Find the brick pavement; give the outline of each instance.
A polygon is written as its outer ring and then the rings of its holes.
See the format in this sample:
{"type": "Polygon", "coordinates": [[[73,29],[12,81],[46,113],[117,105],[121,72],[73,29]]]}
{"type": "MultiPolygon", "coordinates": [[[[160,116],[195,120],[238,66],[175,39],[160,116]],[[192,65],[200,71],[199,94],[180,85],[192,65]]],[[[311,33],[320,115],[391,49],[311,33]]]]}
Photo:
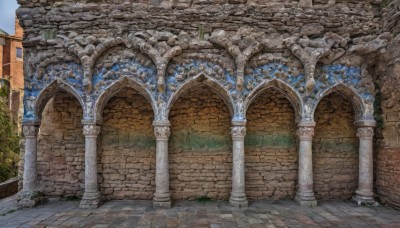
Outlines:
{"type": "Polygon", "coordinates": [[[381,206],[375,207],[360,207],[350,202],[333,201],[321,202],[316,208],[307,208],[298,206],[292,201],[265,201],[261,200],[251,203],[249,208],[241,209],[229,207],[228,202],[202,202],[189,201],[175,202],[172,209],[152,209],[152,201],[110,201],[105,203],[99,208],[95,210],[89,210],[79,209],[79,201],[51,201],[32,209],[16,210],[16,197],[0,200],[0,227],[122,227],[209,227],[213,228],[226,227],[400,227],[400,212],[390,208],[381,206]]]}

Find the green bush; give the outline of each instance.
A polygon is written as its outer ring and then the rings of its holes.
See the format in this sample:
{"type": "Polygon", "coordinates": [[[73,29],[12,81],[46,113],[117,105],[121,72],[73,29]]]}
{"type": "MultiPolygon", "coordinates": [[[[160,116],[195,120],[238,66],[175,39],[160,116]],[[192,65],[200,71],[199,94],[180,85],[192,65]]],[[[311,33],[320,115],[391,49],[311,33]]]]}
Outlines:
{"type": "Polygon", "coordinates": [[[18,167],[17,168],[19,157],[19,137],[15,131],[15,127],[9,112],[7,104],[7,98],[9,93],[7,86],[3,86],[0,90],[0,183],[8,179],[17,175],[18,167]]]}

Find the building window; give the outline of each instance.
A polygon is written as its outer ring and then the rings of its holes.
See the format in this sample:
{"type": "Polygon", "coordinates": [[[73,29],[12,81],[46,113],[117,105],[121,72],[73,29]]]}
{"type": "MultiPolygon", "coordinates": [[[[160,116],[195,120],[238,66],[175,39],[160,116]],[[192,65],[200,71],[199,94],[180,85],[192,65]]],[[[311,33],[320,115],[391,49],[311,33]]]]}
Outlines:
{"type": "Polygon", "coordinates": [[[23,53],[22,48],[16,48],[16,58],[21,59],[23,58],[23,53]]]}

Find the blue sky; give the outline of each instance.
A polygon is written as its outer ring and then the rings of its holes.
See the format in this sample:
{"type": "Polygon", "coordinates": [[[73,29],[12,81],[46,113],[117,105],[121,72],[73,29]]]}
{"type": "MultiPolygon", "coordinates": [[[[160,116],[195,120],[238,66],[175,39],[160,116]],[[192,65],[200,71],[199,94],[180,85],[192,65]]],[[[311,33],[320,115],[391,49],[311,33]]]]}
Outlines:
{"type": "Polygon", "coordinates": [[[9,34],[14,34],[15,26],[15,11],[19,6],[17,2],[17,0],[0,0],[0,28],[7,32],[9,34]]]}

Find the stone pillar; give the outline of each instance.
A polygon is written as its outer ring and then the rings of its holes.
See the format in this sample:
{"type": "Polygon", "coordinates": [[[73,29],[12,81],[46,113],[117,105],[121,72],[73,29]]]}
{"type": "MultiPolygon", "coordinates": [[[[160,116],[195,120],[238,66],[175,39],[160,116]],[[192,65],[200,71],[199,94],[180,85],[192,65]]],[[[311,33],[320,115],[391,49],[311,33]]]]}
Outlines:
{"type": "Polygon", "coordinates": [[[24,162],[23,183],[23,187],[22,191],[18,193],[18,205],[20,208],[33,207],[40,203],[42,198],[40,193],[37,188],[36,177],[37,179],[37,137],[39,129],[39,123],[35,122],[36,123],[24,123],[23,127],[23,131],[25,138],[25,147],[24,162]]]}
{"type": "Polygon", "coordinates": [[[154,129],[154,133],[156,137],[156,175],[155,180],[156,188],[153,201],[153,207],[158,208],[171,208],[171,201],[169,187],[169,171],[168,148],[168,141],[170,134],[170,125],[169,121],[159,121],[153,123],[154,129]]]}
{"type": "Polygon", "coordinates": [[[302,206],[306,206],[313,207],[317,205],[313,190],[313,178],[312,155],[312,139],[314,135],[315,122],[301,122],[298,126],[297,134],[299,138],[299,159],[298,182],[298,189],[296,194],[295,201],[302,206]]]}
{"type": "Polygon", "coordinates": [[[100,131],[100,127],[95,124],[84,124],[83,129],[83,133],[85,136],[85,189],[83,197],[80,204],[80,208],[87,208],[89,209],[96,208],[100,205],[101,201],[101,196],[98,188],[97,167],[97,137],[100,131]]]}
{"type": "Polygon", "coordinates": [[[352,200],[356,201],[358,205],[364,204],[374,204],[376,203],[373,197],[374,193],[373,192],[373,140],[375,121],[360,121],[355,124],[358,126],[357,135],[360,141],[359,148],[359,171],[358,188],[355,193],[356,193],[352,200]]]}
{"type": "Polygon", "coordinates": [[[237,207],[247,207],[248,203],[245,192],[245,168],[244,145],[244,140],[246,133],[246,121],[232,121],[231,133],[232,137],[233,145],[232,150],[233,148],[232,172],[232,190],[230,198],[230,205],[237,207]]]}

